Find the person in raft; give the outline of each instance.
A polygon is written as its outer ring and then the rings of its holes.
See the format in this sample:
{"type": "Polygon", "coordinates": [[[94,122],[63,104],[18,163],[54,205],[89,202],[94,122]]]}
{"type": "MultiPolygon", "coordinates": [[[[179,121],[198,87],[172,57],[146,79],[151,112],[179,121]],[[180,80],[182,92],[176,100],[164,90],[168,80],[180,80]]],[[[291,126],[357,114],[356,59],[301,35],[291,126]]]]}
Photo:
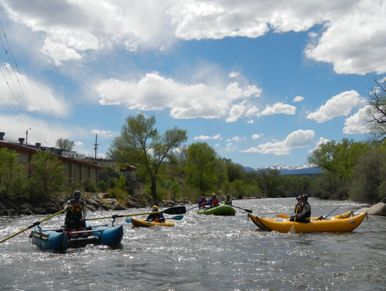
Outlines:
{"type": "Polygon", "coordinates": [[[205,207],[207,203],[206,196],[205,198],[205,193],[201,193],[201,195],[197,202],[199,209],[205,208],[205,207]]]}
{"type": "Polygon", "coordinates": [[[211,207],[215,207],[219,205],[219,200],[217,198],[216,193],[213,193],[211,198],[208,200],[207,205],[209,205],[211,207]]]}
{"type": "Polygon", "coordinates": [[[153,205],[152,208],[152,212],[155,212],[150,214],[149,214],[146,220],[150,222],[165,222],[165,217],[164,219],[163,213],[159,212],[159,207],[157,205],[153,205]]]}
{"type": "Polygon", "coordinates": [[[293,221],[306,223],[310,222],[311,210],[311,206],[308,202],[308,195],[304,194],[297,197],[298,203],[295,207],[295,215],[290,217],[290,221],[293,221]]]}
{"type": "Polygon", "coordinates": [[[227,194],[226,199],[224,202],[226,205],[232,205],[232,198],[230,194],[227,194]]]}
{"type": "Polygon", "coordinates": [[[81,195],[81,191],[77,190],[73,193],[73,198],[67,201],[64,206],[64,210],[66,214],[65,218],[64,229],[79,230],[86,228],[85,221],[87,213],[86,203],[84,200],[80,199],[81,195]]]}

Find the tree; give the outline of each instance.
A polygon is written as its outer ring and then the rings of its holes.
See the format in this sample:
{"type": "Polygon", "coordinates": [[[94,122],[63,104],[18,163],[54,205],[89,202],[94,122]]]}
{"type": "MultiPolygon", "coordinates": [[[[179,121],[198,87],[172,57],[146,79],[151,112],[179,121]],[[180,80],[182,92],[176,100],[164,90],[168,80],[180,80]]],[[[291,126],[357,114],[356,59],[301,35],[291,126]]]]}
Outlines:
{"type": "Polygon", "coordinates": [[[120,136],[114,139],[108,154],[112,159],[121,162],[139,163],[139,172],[143,171],[145,175],[150,178],[151,190],[151,194],[154,201],[157,201],[157,180],[161,166],[168,157],[169,153],[178,147],[187,140],[187,134],[185,130],[176,128],[166,130],[164,134],[160,135],[154,126],[156,121],[154,116],[147,118],[142,114],[139,114],[135,117],[128,117],[122,128],[120,136]]]}
{"type": "Polygon", "coordinates": [[[63,185],[64,177],[64,169],[62,164],[57,157],[49,152],[44,151],[40,151],[35,154],[32,158],[31,163],[31,173],[30,184],[31,190],[34,194],[36,198],[43,200],[49,197],[56,191],[61,190],[63,185]]]}
{"type": "Polygon", "coordinates": [[[17,198],[25,193],[27,182],[27,175],[26,170],[19,162],[17,157],[17,153],[8,149],[0,148],[0,193],[3,193],[11,197],[17,198]]]}
{"type": "Polygon", "coordinates": [[[386,138],[386,77],[384,77],[376,82],[376,85],[370,93],[370,107],[367,112],[370,118],[369,122],[370,122],[371,133],[372,132],[376,139],[380,139],[383,142],[386,138]]]}
{"type": "Polygon", "coordinates": [[[217,185],[219,177],[219,172],[217,167],[219,166],[217,154],[207,143],[203,142],[198,142],[190,145],[187,150],[187,158],[185,166],[185,171],[187,178],[187,183],[199,190],[199,192],[205,192],[209,191],[214,190],[217,185]]]}
{"type": "Polygon", "coordinates": [[[64,138],[59,138],[56,142],[56,146],[60,149],[67,151],[72,151],[72,150],[74,146],[74,142],[68,139],[64,138]]]}

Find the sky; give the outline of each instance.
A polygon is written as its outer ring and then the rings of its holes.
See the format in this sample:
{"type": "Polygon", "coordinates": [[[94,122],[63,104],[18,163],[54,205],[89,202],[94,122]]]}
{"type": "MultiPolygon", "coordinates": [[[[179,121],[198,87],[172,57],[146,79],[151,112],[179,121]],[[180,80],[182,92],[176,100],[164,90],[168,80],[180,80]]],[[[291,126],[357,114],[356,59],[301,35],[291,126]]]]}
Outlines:
{"type": "Polygon", "coordinates": [[[369,93],[375,85],[375,81],[385,77],[386,69],[386,0],[278,0],[274,1],[244,0],[237,1],[221,0],[138,1],[110,0],[0,0],[0,131],[5,132],[5,139],[15,140],[23,136],[30,143],[40,142],[46,146],[54,146],[58,138],[66,138],[75,142],[74,151],[93,157],[95,137],[98,136],[97,157],[105,157],[114,138],[119,135],[127,117],[142,113],[156,118],[156,128],[161,132],[176,127],[187,131],[188,139],[185,146],[197,142],[207,142],[221,156],[248,167],[259,168],[275,165],[299,166],[307,163],[311,152],[322,144],[332,140],[339,141],[345,138],[361,141],[370,139],[366,113],[368,106],[369,93]]]}

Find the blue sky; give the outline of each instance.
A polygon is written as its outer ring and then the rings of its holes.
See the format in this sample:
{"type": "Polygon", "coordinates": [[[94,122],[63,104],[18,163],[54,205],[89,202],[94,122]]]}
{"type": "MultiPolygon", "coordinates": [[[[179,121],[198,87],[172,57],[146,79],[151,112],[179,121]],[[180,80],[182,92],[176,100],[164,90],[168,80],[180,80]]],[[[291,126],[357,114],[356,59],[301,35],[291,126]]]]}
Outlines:
{"type": "Polygon", "coordinates": [[[257,168],[278,164],[294,166],[305,164],[311,151],[322,143],[345,138],[364,141],[370,137],[365,118],[369,92],[375,84],[374,80],[384,78],[386,70],[386,1],[337,1],[220,1],[101,1],[42,1],[0,0],[0,131],[6,132],[6,138],[16,140],[28,131],[28,143],[41,142],[52,147],[58,138],[67,138],[76,142],[75,151],[94,156],[93,144],[98,133],[98,157],[104,156],[114,137],[118,135],[126,118],[141,113],[156,117],[156,126],[161,132],[174,126],[188,131],[188,144],[204,141],[211,145],[219,155],[246,166],[257,168]]]}

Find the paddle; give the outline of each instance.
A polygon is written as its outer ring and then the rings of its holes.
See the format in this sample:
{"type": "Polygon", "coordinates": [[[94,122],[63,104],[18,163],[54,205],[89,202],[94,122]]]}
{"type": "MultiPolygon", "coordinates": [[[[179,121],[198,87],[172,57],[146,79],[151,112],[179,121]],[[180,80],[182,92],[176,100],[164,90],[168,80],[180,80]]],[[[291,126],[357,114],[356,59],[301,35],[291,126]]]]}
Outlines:
{"type": "Polygon", "coordinates": [[[290,233],[294,234],[296,232],[295,229],[295,225],[296,219],[298,212],[298,208],[296,208],[296,212],[295,214],[293,223],[289,231],[290,233]]]}
{"type": "Polygon", "coordinates": [[[121,217],[126,217],[143,215],[156,214],[160,213],[173,214],[182,214],[186,213],[186,207],[184,206],[175,206],[177,207],[173,207],[163,210],[164,211],[153,212],[149,212],[135,213],[120,215],[115,215],[103,217],[98,217],[85,219],[88,221],[90,220],[109,219],[115,219],[121,217]]]}
{"type": "Polygon", "coordinates": [[[328,217],[340,207],[340,205],[338,206],[328,214],[325,216],[321,216],[316,219],[318,220],[326,219],[328,217]]]}
{"type": "Polygon", "coordinates": [[[4,242],[18,235],[19,234],[24,232],[32,228],[37,225],[41,224],[41,223],[46,221],[60,214],[64,213],[64,209],[52,214],[41,220],[36,222],[29,226],[23,229],[22,229],[15,233],[6,237],[1,240],[0,239],[0,243],[4,242]]]}
{"type": "Polygon", "coordinates": [[[186,210],[186,211],[190,211],[191,210],[199,207],[199,205],[192,207],[186,210]]]}
{"type": "MultiPolygon", "coordinates": [[[[166,218],[166,220],[181,220],[183,219],[183,215],[177,215],[175,216],[166,218]]],[[[127,223],[131,223],[131,218],[128,218],[124,221],[127,223]]]]}
{"type": "Polygon", "coordinates": [[[252,213],[252,210],[248,209],[246,209],[239,207],[238,207],[234,205],[230,205],[235,208],[240,209],[249,213],[252,213]]]}

